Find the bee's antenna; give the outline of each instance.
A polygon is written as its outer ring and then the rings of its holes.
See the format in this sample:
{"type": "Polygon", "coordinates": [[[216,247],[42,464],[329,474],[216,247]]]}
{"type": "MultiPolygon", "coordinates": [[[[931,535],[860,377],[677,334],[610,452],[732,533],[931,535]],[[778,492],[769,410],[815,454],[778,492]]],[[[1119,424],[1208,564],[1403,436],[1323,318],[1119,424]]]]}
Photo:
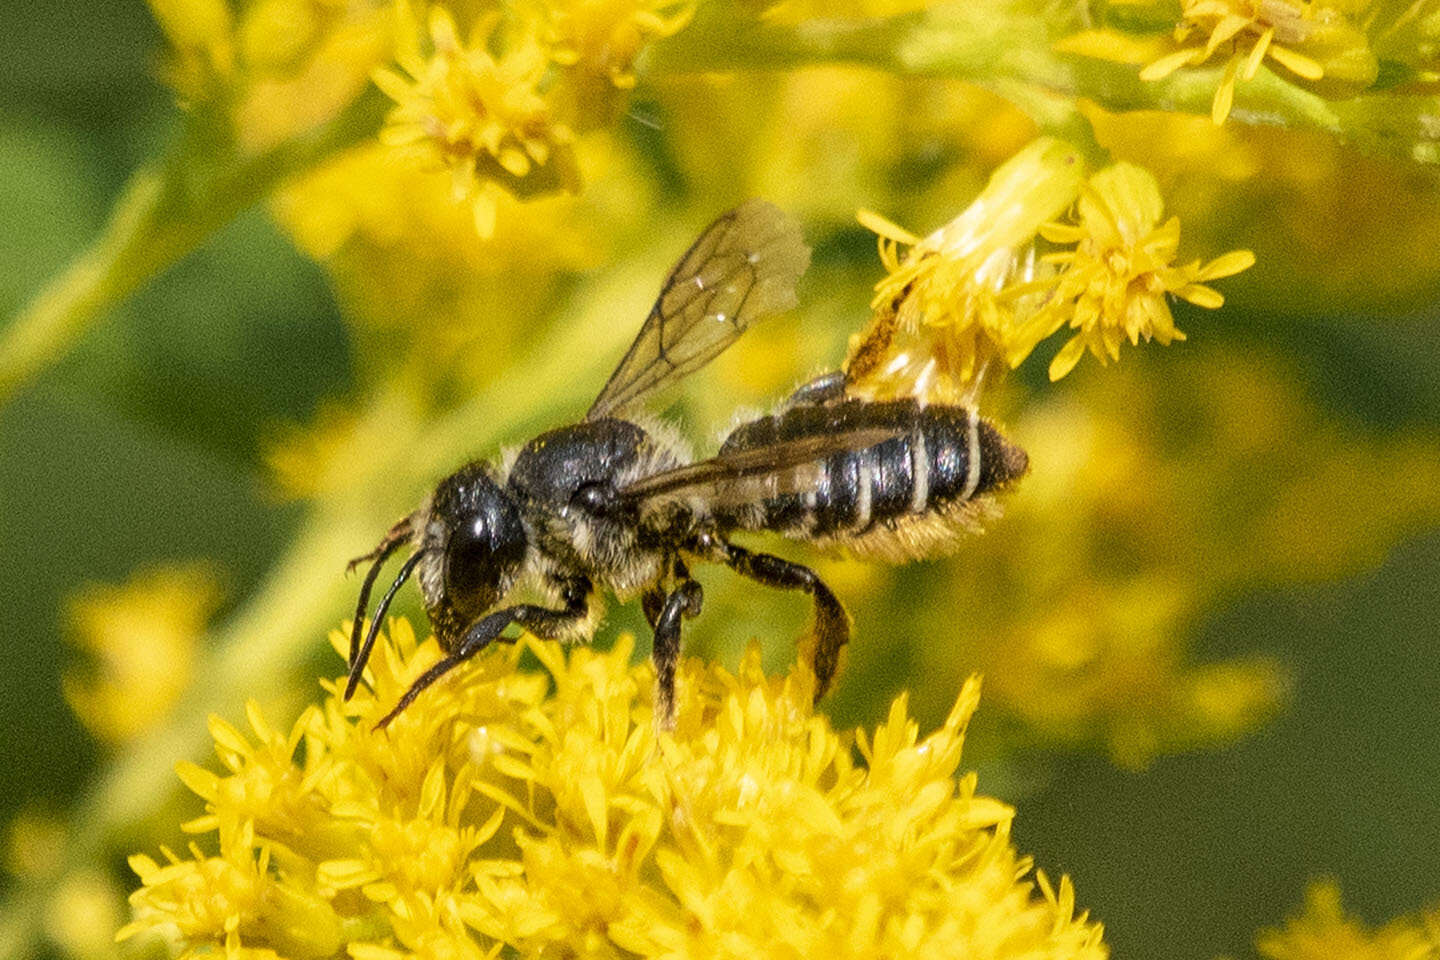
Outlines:
{"type": "Polygon", "coordinates": [[[353,669],[360,647],[361,633],[371,592],[381,568],[388,559],[405,541],[401,539],[386,539],[374,553],[352,562],[351,567],[372,557],[374,561],[366,574],[361,586],[352,628],[347,665],[353,669]]]}
{"type": "MultiPolygon", "coordinates": [[[[394,580],[378,604],[363,644],[352,659],[350,670],[343,698],[348,701],[357,687],[364,668],[369,659],[383,619],[394,597],[402,585],[407,581],[415,567],[429,551],[421,550],[408,557],[398,572],[394,580]]],[[[378,567],[378,563],[367,577],[367,581],[372,580],[378,567]]],[[[359,618],[353,636],[358,637],[359,618]]]]}

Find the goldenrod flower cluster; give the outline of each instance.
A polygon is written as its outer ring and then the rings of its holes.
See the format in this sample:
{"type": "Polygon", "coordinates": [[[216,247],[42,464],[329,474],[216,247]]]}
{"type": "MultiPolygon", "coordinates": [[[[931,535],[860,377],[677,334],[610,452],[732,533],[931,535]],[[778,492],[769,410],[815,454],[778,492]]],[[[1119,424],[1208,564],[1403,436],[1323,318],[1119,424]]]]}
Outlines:
{"type": "Polygon", "coordinates": [[[753,646],[735,674],[691,660],[682,667],[678,724],[673,734],[657,734],[652,716],[650,667],[630,665],[631,643],[623,638],[609,653],[531,640],[495,651],[420,698],[383,733],[372,728],[414,677],[440,655],[434,640],[419,644],[405,621],[394,621],[371,666],[371,689],[343,704],[331,683],[325,704],[307,709],[288,732],[274,729],[252,704],[248,733],[211,719],[221,773],[182,763],[179,775],[206,802],[206,813],[186,829],[216,836],[218,851],[131,858],[144,886],[131,896],[135,916],[119,938],[159,934],[188,956],[221,947],[232,957],[493,957],[506,948],[522,956],[663,957],[968,957],[1102,960],[1101,927],[1077,912],[1069,880],[1052,885],[1010,844],[1011,807],[977,794],[974,774],[957,774],[965,730],[979,699],[979,680],[967,681],[942,727],[922,739],[901,697],[874,733],[842,737],[810,709],[814,678],[800,665],[785,677],[766,677],[753,646]],[[547,672],[517,670],[522,649],[532,650],[547,672]]]}
{"type": "Polygon", "coordinates": [[[1091,177],[1077,204],[1077,223],[1049,223],[1039,230],[1044,239],[1060,244],[1074,244],[1073,250],[1048,255],[1045,259],[1064,268],[1048,295],[1048,302],[1031,321],[1036,329],[1021,339],[1023,354],[1028,354],[1029,343],[1046,338],[1065,325],[1078,332],[1058,351],[1049,368],[1050,378],[1055,381],[1069,372],[1087,350],[1101,361],[1118,360],[1120,343],[1154,339],[1165,345],[1186,337],[1175,327],[1168,300],[1173,296],[1212,310],[1223,305],[1224,297],[1204,283],[1247,270],[1256,260],[1250,251],[1233,251],[1203,265],[1198,261],[1176,265],[1181,223],[1175,216],[1161,223],[1163,203],[1154,175],[1130,163],[1117,163],[1091,177]]]}
{"type": "Polygon", "coordinates": [[[859,389],[875,395],[917,394],[952,401],[971,402],[992,364],[1018,366],[1041,341],[1066,325],[1076,332],[1050,365],[1052,380],[1066,375],[1087,349],[1100,360],[1118,359],[1120,343],[1156,339],[1165,345],[1184,336],[1174,325],[1167,298],[1175,296],[1208,308],[1220,307],[1224,297],[1203,283],[1243,271],[1255,262],[1249,251],[1235,251],[1207,263],[1176,264],[1180,227],[1176,217],[1161,223],[1163,204],[1154,176],[1126,162],[1109,166],[1086,179],[1080,152],[1061,141],[1040,137],[1001,167],[969,209],[927,237],[920,239],[866,211],[860,220],[880,235],[880,253],[888,275],[876,286],[871,327],[852,339],[847,369],[859,389]],[[1043,255],[1037,246],[1040,239],[1072,248],[1043,255]],[[1062,223],[1052,220],[1073,207],[1074,216],[1062,223]],[[900,244],[911,247],[902,258],[900,244]]]}
{"type": "Polygon", "coordinates": [[[386,70],[376,71],[375,81],[397,104],[381,133],[381,141],[451,172],[454,198],[471,202],[477,231],[485,238],[494,233],[497,206],[490,189],[501,184],[516,192],[544,189],[574,189],[579,183],[571,146],[575,135],[568,126],[555,120],[541,88],[549,68],[549,55],[532,36],[516,38],[498,56],[490,53],[492,21],[482,21],[468,40],[462,42],[450,12],[438,6],[429,11],[429,34],[434,53],[426,60],[414,54],[402,56],[401,64],[410,77],[386,70]]]}
{"type": "Polygon", "coordinates": [[[1339,887],[1332,881],[1321,881],[1312,885],[1306,892],[1304,913],[1292,918],[1281,928],[1262,931],[1257,938],[1257,952],[1267,960],[1437,960],[1440,956],[1440,909],[1432,908],[1417,918],[1401,918],[1375,930],[1343,912],[1339,887]]]}
{"type": "MultiPolygon", "coordinates": [[[[694,4],[684,1],[662,5],[620,2],[577,2],[536,6],[532,16],[503,17],[495,10],[476,17],[463,38],[452,12],[444,5],[432,5],[427,18],[428,50],[413,42],[399,57],[405,74],[383,69],[375,73],[376,82],[396,103],[379,138],[427,167],[449,170],[455,198],[471,203],[476,230],[483,239],[494,235],[498,190],[520,197],[578,189],[580,178],[573,146],[577,132],[602,125],[613,108],[614,97],[605,93],[634,86],[634,59],[647,40],[672,34],[688,23],[694,4]],[[592,81],[599,76],[605,79],[598,94],[592,81]]],[[[400,3],[403,17],[409,4],[400,3]]]]}
{"type": "Polygon", "coordinates": [[[1117,30],[1086,30],[1065,39],[1059,49],[1124,62],[1135,60],[1148,61],[1139,74],[1143,81],[1158,81],[1184,68],[1200,67],[1219,55],[1226,62],[1210,108],[1213,124],[1220,125],[1230,115],[1238,82],[1253,80],[1267,60],[1279,65],[1289,75],[1325,93],[1348,96],[1371,85],[1378,75],[1378,60],[1364,31],[1355,22],[1361,4],[1320,0],[1180,0],[1180,18],[1174,25],[1171,41],[1162,52],[1117,30]]]}

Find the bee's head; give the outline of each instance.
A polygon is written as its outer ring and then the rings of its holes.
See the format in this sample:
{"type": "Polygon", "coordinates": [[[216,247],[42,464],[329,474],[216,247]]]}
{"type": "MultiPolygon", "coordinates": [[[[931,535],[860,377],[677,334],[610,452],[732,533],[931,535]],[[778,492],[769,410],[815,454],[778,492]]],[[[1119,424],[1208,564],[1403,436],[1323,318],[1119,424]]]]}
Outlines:
{"type": "Polygon", "coordinates": [[[493,478],[487,465],[472,462],[443,480],[433,493],[418,534],[421,555],[419,577],[427,611],[441,641],[449,647],[469,623],[497,604],[514,583],[529,546],[519,510],[514,500],[493,478]]]}
{"type": "Polygon", "coordinates": [[[426,609],[438,639],[446,651],[454,650],[467,626],[497,603],[513,584],[524,561],[528,542],[516,502],[496,483],[484,463],[470,463],[442,481],[424,506],[392,527],[376,549],[350,564],[374,561],[361,586],[351,638],[346,700],[353,694],[370,655],[382,621],[398,590],[417,568],[426,609]],[[380,601],[362,644],[361,635],[372,587],[386,559],[408,542],[417,548],[405,562],[380,601]]]}

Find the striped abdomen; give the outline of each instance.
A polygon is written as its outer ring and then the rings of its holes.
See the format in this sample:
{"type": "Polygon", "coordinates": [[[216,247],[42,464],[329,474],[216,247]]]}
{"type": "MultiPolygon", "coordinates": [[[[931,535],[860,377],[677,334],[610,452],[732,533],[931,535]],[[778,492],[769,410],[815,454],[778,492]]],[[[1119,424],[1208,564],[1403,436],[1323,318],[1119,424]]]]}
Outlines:
{"type": "Polygon", "coordinates": [[[806,463],[754,478],[747,486],[754,493],[747,501],[720,506],[715,516],[723,525],[743,529],[769,529],[798,539],[843,543],[854,551],[899,560],[937,552],[974,524],[985,497],[1023,475],[1028,457],[971,409],[953,406],[925,405],[910,399],[878,402],[850,400],[828,405],[803,405],[742,425],[727,438],[720,455],[769,448],[793,451],[813,444],[817,449],[838,448],[806,463]],[[865,437],[890,436],[866,445],[865,437]]]}

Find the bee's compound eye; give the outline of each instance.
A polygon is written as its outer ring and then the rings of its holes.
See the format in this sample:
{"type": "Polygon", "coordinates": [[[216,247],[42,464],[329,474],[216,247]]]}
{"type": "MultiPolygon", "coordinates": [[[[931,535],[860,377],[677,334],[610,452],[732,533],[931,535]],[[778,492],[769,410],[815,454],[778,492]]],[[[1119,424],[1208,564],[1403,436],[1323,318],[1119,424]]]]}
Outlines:
{"type": "Polygon", "coordinates": [[[514,510],[497,503],[466,518],[452,530],[446,547],[445,562],[446,589],[452,603],[459,609],[477,614],[497,602],[507,588],[524,555],[526,544],[523,528],[514,510]]]}

